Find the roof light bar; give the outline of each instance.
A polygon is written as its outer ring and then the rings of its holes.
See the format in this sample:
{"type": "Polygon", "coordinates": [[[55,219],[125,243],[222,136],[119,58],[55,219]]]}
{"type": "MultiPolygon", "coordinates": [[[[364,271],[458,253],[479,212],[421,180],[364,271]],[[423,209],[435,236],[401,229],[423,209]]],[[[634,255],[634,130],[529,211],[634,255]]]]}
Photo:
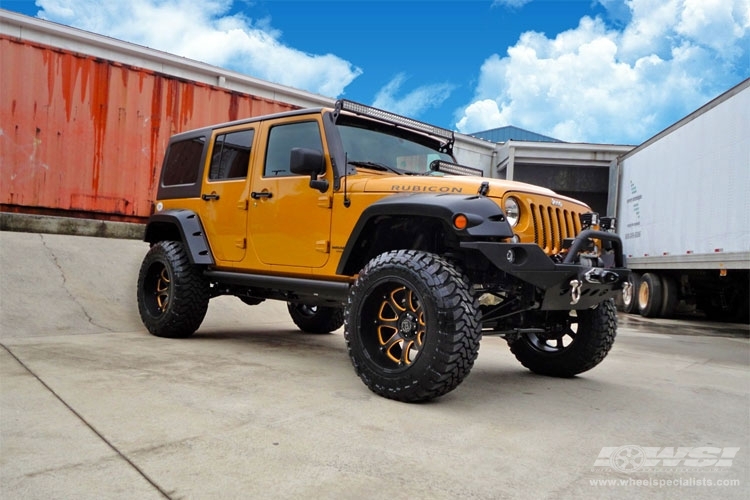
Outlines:
{"type": "Polygon", "coordinates": [[[472,176],[483,176],[483,171],[481,170],[461,165],[441,160],[435,160],[430,163],[430,170],[434,172],[442,172],[455,175],[472,176]]]}
{"type": "Polygon", "coordinates": [[[444,138],[448,141],[448,145],[452,147],[454,140],[454,132],[450,130],[445,129],[383,110],[369,106],[344,99],[339,99],[335,105],[335,118],[342,110],[347,111],[363,116],[369,117],[429,134],[435,136],[444,138]]]}

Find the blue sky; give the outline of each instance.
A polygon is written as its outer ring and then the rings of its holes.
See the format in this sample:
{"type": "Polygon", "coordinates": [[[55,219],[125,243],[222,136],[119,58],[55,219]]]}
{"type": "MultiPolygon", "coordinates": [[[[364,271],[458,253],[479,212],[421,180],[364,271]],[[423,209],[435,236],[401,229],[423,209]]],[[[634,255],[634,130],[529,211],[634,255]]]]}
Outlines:
{"type": "Polygon", "coordinates": [[[330,97],[346,97],[466,133],[508,125],[513,125],[568,141],[638,144],[750,76],[750,0],[380,0],[317,1],[271,0],[0,0],[0,7],[169,52],[330,97]]]}

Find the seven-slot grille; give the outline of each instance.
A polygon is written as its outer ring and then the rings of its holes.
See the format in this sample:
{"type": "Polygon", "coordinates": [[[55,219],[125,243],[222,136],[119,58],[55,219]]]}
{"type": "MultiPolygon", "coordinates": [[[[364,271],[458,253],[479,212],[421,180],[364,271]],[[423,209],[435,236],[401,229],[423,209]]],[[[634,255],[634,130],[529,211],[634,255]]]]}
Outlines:
{"type": "Polygon", "coordinates": [[[562,248],[562,243],[565,238],[574,238],[581,230],[581,226],[579,213],[557,207],[531,204],[531,209],[534,227],[535,243],[541,246],[547,255],[553,255],[560,252],[562,248]]]}

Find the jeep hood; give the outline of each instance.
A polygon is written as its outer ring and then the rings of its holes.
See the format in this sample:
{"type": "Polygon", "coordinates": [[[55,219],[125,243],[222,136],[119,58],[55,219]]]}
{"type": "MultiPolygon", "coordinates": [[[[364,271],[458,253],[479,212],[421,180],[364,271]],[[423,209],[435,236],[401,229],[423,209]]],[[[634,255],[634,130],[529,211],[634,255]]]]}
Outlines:
{"type": "Polygon", "coordinates": [[[585,206],[582,202],[556,193],[550,189],[522,182],[476,177],[447,175],[443,176],[409,176],[378,175],[365,179],[358,179],[354,182],[350,181],[349,192],[386,193],[392,193],[399,192],[413,194],[462,194],[468,196],[476,195],[484,182],[490,186],[485,195],[492,198],[501,198],[508,193],[526,193],[532,195],[543,196],[567,201],[578,205],[585,206]]]}

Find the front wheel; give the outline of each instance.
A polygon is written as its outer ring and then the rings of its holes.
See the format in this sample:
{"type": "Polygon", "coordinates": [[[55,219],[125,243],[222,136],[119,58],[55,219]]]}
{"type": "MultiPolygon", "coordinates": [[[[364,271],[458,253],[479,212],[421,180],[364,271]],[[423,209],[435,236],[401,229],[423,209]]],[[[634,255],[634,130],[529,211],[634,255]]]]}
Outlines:
{"type": "Polygon", "coordinates": [[[355,371],[372,391],[387,398],[408,402],[425,401],[445,394],[457,387],[469,373],[477,356],[481,334],[477,311],[478,303],[471,293],[467,278],[454,265],[437,255],[419,251],[398,250],[385,253],[374,258],[362,269],[350,291],[346,310],[345,335],[347,346],[355,371]]]}
{"type": "Polygon", "coordinates": [[[182,242],[168,241],[161,241],[153,245],[145,257],[140,269],[137,286],[137,300],[140,316],[148,331],[157,337],[182,338],[192,335],[202,322],[206,314],[210,296],[209,284],[198,268],[191,264],[186,250],[182,242]]]}
{"type": "Polygon", "coordinates": [[[511,351],[523,366],[538,374],[559,377],[571,377],[591,369],[602,361],[610,350],[615,340],[617,325],[617,314],[614,300],[607,300],[593,309],[547,313],[544,323],[546,327],[544,333],[526,333],[508,340],[511,351]]]}

